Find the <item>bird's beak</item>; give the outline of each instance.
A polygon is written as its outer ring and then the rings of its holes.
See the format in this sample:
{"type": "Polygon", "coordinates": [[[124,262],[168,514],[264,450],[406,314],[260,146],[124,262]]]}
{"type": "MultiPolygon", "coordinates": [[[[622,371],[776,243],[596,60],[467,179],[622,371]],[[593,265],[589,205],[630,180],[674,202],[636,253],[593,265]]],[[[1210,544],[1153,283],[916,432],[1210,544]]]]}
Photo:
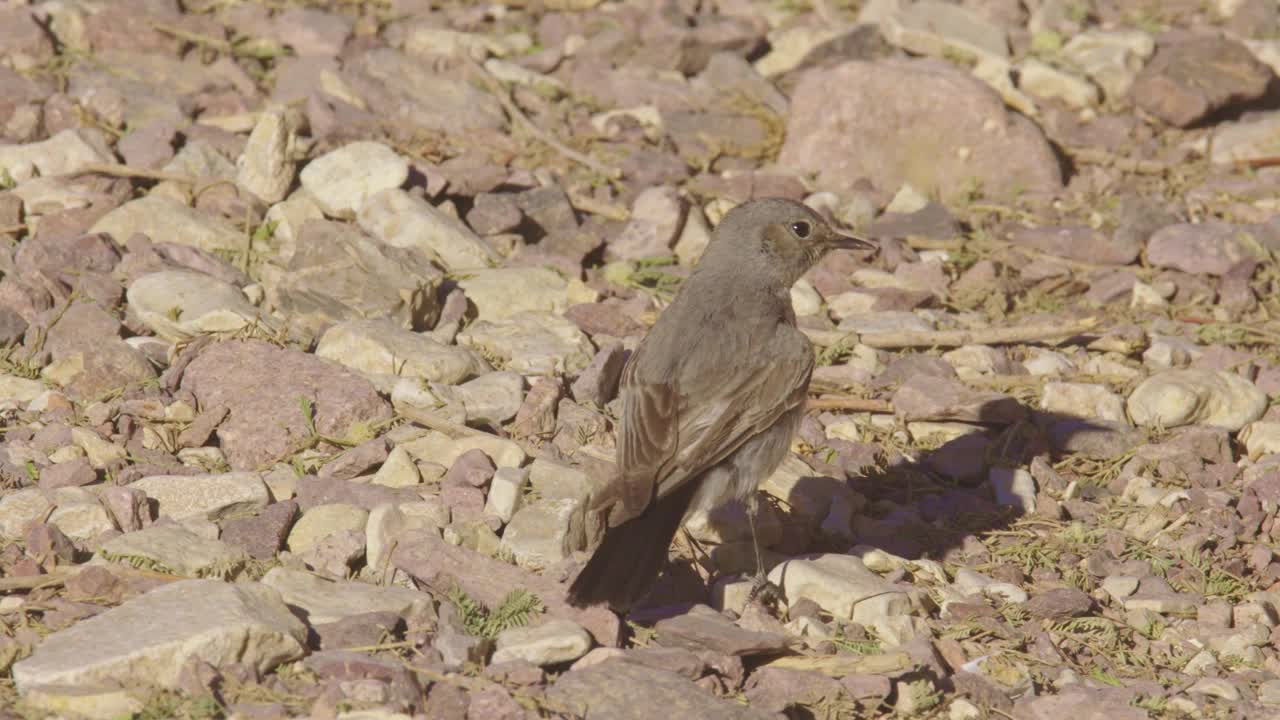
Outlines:
{"type": "Polygon", "coordinates": [[[831,247],[835,249],[862,250],[869,250],[874,251],[879,249],[878,244],[861,237],[836,232],[832,234],[830,242],[831,247]]]}

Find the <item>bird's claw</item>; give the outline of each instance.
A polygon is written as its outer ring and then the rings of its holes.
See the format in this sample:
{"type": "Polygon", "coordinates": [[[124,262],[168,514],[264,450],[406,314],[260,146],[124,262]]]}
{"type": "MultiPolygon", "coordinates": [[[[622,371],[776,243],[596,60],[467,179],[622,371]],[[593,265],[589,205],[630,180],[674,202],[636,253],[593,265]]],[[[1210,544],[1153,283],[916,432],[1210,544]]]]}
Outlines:
{"type": "Polygon", "coordinates": [[[765,606],[772,606],[781,600],[782,596],[782,590],[775,584],[769,581],[764,573],[762,572],[756,574],[753,579],[751,588],[746,599],[746,603],[749,604],[758,598],[765,606]]]}

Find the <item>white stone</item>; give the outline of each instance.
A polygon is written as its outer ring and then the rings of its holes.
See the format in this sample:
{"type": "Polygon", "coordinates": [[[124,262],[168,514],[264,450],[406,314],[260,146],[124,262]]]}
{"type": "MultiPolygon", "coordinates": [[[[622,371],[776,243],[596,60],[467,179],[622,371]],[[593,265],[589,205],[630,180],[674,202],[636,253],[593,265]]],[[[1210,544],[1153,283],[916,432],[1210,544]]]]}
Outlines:
{"type": "Polygon", "coordinates": [[[334,150],[310,162],[300,173],[301,183],[328,216],[346,219],[352,219],[369,199],[382,191],[400,187],[408,179],[409,161],[385,145],[370,141],[357,141],[334,150]]]}
{"type": "Polygon", "coordinates": [[[115,159],[102,142],[93,136],[92,131],[77,129],[66,129],[46,140],[32,143],[0,146],[0,166],[11,178],[20,183],[33,177],[44,176],[65,175],[91,164],[115,163],[115,159]]]}
{"type": "Polygon", "coordinates": [[[266,203],[274,203],[284,199],[298,171],[293,156],[296,139],[296,126],[285,109],[273,108],[260,113],[242,154],[237,161],[237,183],[266,203]]]}
{"type": "Polygon", "coordinates": [[[42,492],[36,487],[7,491],[0,497],[0,538],[11,540],[22,539],[29,525],[43,520],[50,512],[52,505],[42,492]]]}
{"type": "Polygon", "coordinates": [[[332,581],[304,571],[275,566],[261,579],[262,584],[277,591],[285,604],[305,611],[308,624],[313,625],[335,622],[350,616],[370,612],[387,612],[403,614],[433,602],[430,595],[399,586],[379,586],[357,581],[332,581]]]}
{"type": "Polygon", "coordinates": [[[1140,281],[1135,280],[1131,293],[1130,307],[1134,309],[1162,309],[1168,307],[1168,302],[1156,288],[1140,281]]]}
{"type": "Polygon", "coordinates": [[[392,449],[381,466],[370,479],[370,483],[391,487],[411,487],[421,484],[422,479],[415,463],[404,448],[399,446],[392,449]]]}
{"type": "Polygon", "coordinates": [[[1222,123],[1214,126],[1210,140],[1210,159],[1216,165],[1230,165],[1260,158],[1273,157],[1280,154],[1280,112],[1273,111],[1256,116],[1244,121],[1222,123]]]}
{"type": "Polygon", "coordinates": [[[754,63],[755,70],[767,78],[778,76],[797,67],[812,50],[841,34],[841,28],[825,25],[799,24],[771,31],[768,35],[770,51],[754,63]]]}
{"type": "Polygon", "coordinates": [[[248,241],[246,235],[229,222],[219,217],[196,210],[164,195],[149,194],[125,203],[107,213],[90,228],[89,233],[107,233],[120,245],[126,245],[134,233],[144,234],[154,242],[170,242],[193,247],[210,252],[221,251],[244,252],[248,241]]]}
{"type": "Polygon", "coordinates": [[[0,375],[0,404],[12,403],[14,407],[21,406],[26,406],[47,390],[46,386],[40,381],[8,375],[0,375]]]}
{"type": "Polygon", "coordinates": [[[1021,468],[993,467],[989,470],[988,480],[994,491],[997,504],[1017,508],[1026,513],[1034,512],[1036,508],[1036,488],[1035,481],[1030,472],[1021,468]]]}
{"type": "Polygon", "coordinates": [[[76,542],[86,543],[109,531],[117,529],[114,521],[108,510],[95,500],[62,503],[50,514],[47,522],[60,530],[70,539],[76,542]]]}
{"type": "Polygon", "coordinates": [[[573,661],[585,655],[592,647],[592,638],[583,627],[573,621],[565,619],[554,619],[535,626],[510,628],[500,633],[496,640],[496,648],[492,660],[494,664],[515,660],[524,660],[540,666],[553,665],[573,661]]]}
{"type": "Polygon", "coordinates": [[[487,373],[460,385],[449,387],[437,386],[432,388],[446,400],[459,402],[464,407],[467,423],[483,426],[498,427],[515,417],[523,402],[525,381],[522,376],[513,372],[494,372],[487,373]]]}
{"type": "Polygon", "coordinates": [[[118,536],[104,543],[99,554],[108,561],[180,576],[226,578],[234,575],[247,563],[248,556],[244,551],[214,538],[202,536],[186,528],[170,525],[159,525],[118,536]]]}
{"type": "Polygon", "coordinates": [[[1052,382],[1045,384],[1041,397],[1040,405],[1041,409],[1051,413],[1123,423],[1127,422],[1123,400],[1105,386],[1086,383],[1052,382]]]}
{"type": "Polygon", "coordinates": [[[889,43],[915,53],[940,57],[956,52],[969,55],[976,59],[995,58],[1008,59],[1008,45],[1004,29],[986,19],[979,13],[966,7],[933,0],[918,0],[911,3],[898,6],[897,11],[887,15],[879,25],[882,34],[889,43]]]}
{"type": "Polygon", "coordinates": [[[515,267],[471,271],[458,282],[470,302],[476,306],[478,320],[495,322],[507,320],[522,313],[534,311],[562,314],[570,304],[569,293],[569,282],[553,270],[537,267],[515,267]]]}
{"type": "Polygon", "coordinates": [[[1150,34],[1137,30],[1115,31],[1089,30],[1072,37],[1060,51],[1060,57],[1078,68],[1101,86],[1108,100],[1116,100],[1126,95],[1146,60],[1154,54],[1155,42],[1150,34]]]}
{"type": "Polygon", "coordinates": [[[504,524],[510,522],[514,514],[520,507],[523,500],[524,488],[528,481],[528,470],[517,468],[505,467],[498,468],[490,482],[484,510],[486,514],[492,515],[500,519],[504,524]]]}
{"type": "Polygon", "coordinates": [[[167,516],[178,521],[199,518],[216,521],[231,516],[255,513],[270,504],[270,494],[259,473],[249,472],[195,476],[161,475],[145,477],[128,486],[140,490],[157,503],[159,516],[167,516]]]}
{"type": "Polygon", "coordinates": [[[574,375],[587,367],[594,355],[595,350],[590,341],[576,324],[560,315],[544,312],[522,312],[501,322],[476,321],[457,335],[459,345],[471,348],[500,368],[526,375],[574,375]]]}
{"type": "Polygon", "coordinates": [[[218,668],[240,662],[265,673],[280,663],[297,659],[305,655],[306,627],[290,613],[275,590],[259,584],[229,584],[215,580],[189,580],[163,585],[96,616],[90,617],[45,638],[30,657],[13,665],[12,674],[20,693],[44,686],[89,686],[113,683],[177,688],[183,667],[195,657],[218,668]]]}
{"type": "Polygon", "coordinates": [[[684,266],[691,266],[700,258],[710,240],[711,230],[702,209],[694,205],[687,210],[684,224],[674,246],[674,252],[679,263],[684,266]]]}
{"type": "Polygon", "coordinates": [[[304,552],[314,547],[327,536],[344,531],[354,531],[364,534],[369,512],[362,508],[344,503],[334,503],[315,506],[304,512],[298,519],[289,533],[287,543],[288,549],[295,554],[304,552]]]}
{"type": "Polygon", "coordinates": [[[496,467],[519,467],[527,458],[526,453],[513,441],[493,435],[471,435],[455,439],[436,431],[431,431],[411,441],[400,444],[413,458],[449,467],[464,453],[472,449],[480,449],[493,461],[496,467]]]}
{"type": "Polygon", "coordinates": [[[1111,575],[1104,578],[1101,584],[1101,588],[1113,598],[1117,601],[1122,601],[1136,592],[1139,585],[1139,578],[1131,576],[1117,575],[1111,575]]]}
{"type": "Polygon", "coordinates": [[[1075,108],[1085,108],[1097,105],[1100,101],[1099,92],[1096,86],[1086,80],[1048,65],[1034,58],[1028,58],[1018,65],[1019,88],[1037,97],[1058,99],[1075,108]]]}
{"type": "Polygon", "coordinates": [[[146,706],[138,691],[101,687],[80,687],[54,686],[31,688],[22,695],[23,703],[28,708],[37,708],[52,713],[54,717],[70,717],[79,720],[117,720],[124,717],[131,718],[141,716],[146,706]]]}
{"type": "Polygon", "coordinates": [[[322,335],[314,354],[367,374],[414,378],[450,384],[460,382],[481,372],[484,366],[481,360],[471,351],[441,343],[426,335],[406,330],[387,320],[350,320],[333,325],[322,335]]]}
{"type": "Polygon", "coordinates": [[[1240,432],[1239,440],[1244,446],[1250,459],[1256,460],[1263,455],[1280,453],[1280,422],[1259,420],[1249,424],[1240,432]]]}
{"type": "Polygon", "coordinates": [[[1191,369],[1165,370],[1152,376],[1139,385],[1128,398],[1127,407],[1129,415],[1136,424],[1149,427],[1158,426],[1169,428],[1190,424],[1205,424],[1223,428],[1233,432],[1260,418],[1266,410],[1268,402],[1266,395],[1252,383],[1236,374],[1223,371],[1191,369]]]}
{"type": "Polygon", "coordinates": [[[983,345],[967,345],[942,354],[941,358],[955,368],[957,375],[963,379],[973,378],[997,373],[1007,362],[1003,353],[989,346],[983,345]]]}
{"type": "Polygon", "coordinates": [[[851,620],[866,625],[886,616],[909,614],[910,602],[908,597],[865,567],[860,558],[839,554],[825,554],[809,559],[788,560],[775,567],[768,575],[769,581],[782,588],[789,603],[793,604],[802,598],[810,598],[825,611],[842,620],[851,620]]]}
{"type": "MultiPolygon", "coordinates": [[[[259,311],[248,300],[240,289],[231,284],[202,273],[179,270],[152,273],[137,279],[129,288],[127,295],[129,310],[160,337],[173,342],[181,341],[203,333],[228,333],[240,330],[259,320],[259,311]]],[[[274,324],[262,318],[263,324],[269,327],[274,324]]]]}
{"type": "Polygon", "coordinates": [[[1057,376],[1072,373],[1076,366],[1063,354],[1055,351],[1038,348],[1030,348],[1027,358],[1023,360],[1022,365],[1029,374],[1037,376],[1057,376]]]}
{"type": "Polygon", "coordinates": [[[416,249],[437,262],[449,272],[490,268],[499,260],[496,253],[479,237],[457,218],[399,189],[394,189],[381,192],[369,198],[360,209],[358,219],[359,226],[374,237],[391,246],[416,249]]]}
{"type": "Polygon", "coordinates": [[[280,264],[288,264],[296,251],[296,242],[303,226],[308,220],[324,220],[324,212],[305,190],[299,190],[285,200],[270,206],[264,218],[266,222],[275,223],[269,244],[277,246],[280,264]]]}
{"type": "Polygon", "coordinates": [[[514,512],[502,535],[502,545],[511,552],[520,567],[535,569],[545,568],[570,556],[571,552],[585,548],[585,537],[581,531],[581,521],[575,523],[575,517],[580,518],[581,502],[573,498],[542,499],[525,505],[514,512]]]}

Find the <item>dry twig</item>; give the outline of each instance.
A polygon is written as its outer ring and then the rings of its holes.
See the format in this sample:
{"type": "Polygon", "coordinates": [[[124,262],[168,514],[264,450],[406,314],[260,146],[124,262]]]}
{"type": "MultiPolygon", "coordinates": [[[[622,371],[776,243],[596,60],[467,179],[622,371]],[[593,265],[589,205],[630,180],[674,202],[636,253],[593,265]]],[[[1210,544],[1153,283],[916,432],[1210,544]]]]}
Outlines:
{"type": "Polygon", "coordinates": [[[884,400],[852,397],[823,397],[808,399],[807,408],[811,410],[843,410],[857,412],[865,412],[881,414],[891,414],[895,411],[892,403],[884,400]]]}
{"type": "Polygon", "coordinates": [[[886,349],[942,347],[957,347],[965,345],[1003,345],[1036,342],[1069,337],[1091,330],[1098,325],[1098,318],[1091,317],[1067,324],[1040,324],[1009,327],[997,327],[972,330],[896,331],[859,334],[807,329],[803,330],[811,341],[820,346],[826,347],[851,340],[873,348],[886,349]]]}

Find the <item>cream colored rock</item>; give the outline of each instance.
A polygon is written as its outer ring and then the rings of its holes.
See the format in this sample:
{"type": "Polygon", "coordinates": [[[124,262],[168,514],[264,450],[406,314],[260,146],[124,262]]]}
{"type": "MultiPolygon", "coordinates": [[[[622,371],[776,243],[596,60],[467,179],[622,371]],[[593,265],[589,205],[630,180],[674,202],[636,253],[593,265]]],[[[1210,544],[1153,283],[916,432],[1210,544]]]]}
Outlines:
{"type": "Polygon", "coordinates": [[[1053,67],[1034,58],[1028,58],[1018,65],[1019,89],[1038,97],[1059,99],[1071,107],[1082,109],[1097,105],[1101,99],[1097,87],[1087,80],[1053,67]]]}
{"type": "Polygon", "coordinates": [[[535,626],[511,628],[500,633],[496,640],[496,650],[492,659],[493,664],[515,660],[523,660],[541,666],[559,664],[576,660],[586,654],[593,645],[590,634],[579,624],[567,619],[554,619],[535,626]]]}
{"type": "Polygon", "coordinates": [[[170,242],[193,247],[210,252],[227,251],[243,252],[247,245],[247,237],[231,223],[219,217],[196,210],[170,197],[152,193],[128,202],[108,212],[89,229],[90,233],[106,233],[123,246],[136,233],[141,233],[155,242],[170,242]]]}
{"type": "Polygon", "coordinates": [[[1155,42],[1151,35],[1137,30],[1114,31],[1088,30],[1072,37],[1061,50],[1061,57],[1085,73],[1102,88],[1108,100],[1120,99],[1127,94],[1141,68],[1155,52],[1155,42]]]}
{"type": "Polygon", "coordinates": [[[141,685],[177,688],[183,668],[194,658],[218,667],[242,663],[264,673],[283,662],[298,659],[305,654],[306,626],[291,614],[275,590],[260,584],[230,584],[215,580],[185,580],[161,586],[98,615],[80,621],[45,638],[30,657],[13,665],[12,675],[20,693],[51,686],[97,686],[106,684],[141,685]]]}
{"type": "Polygon", "coordinates": [[[0,375],[0,404],[11,403],[15,406],[20,406],[24,407],[46,391],[46,386],[39,381],[10,375],[0,375]]]}
{"type": "Polygon", "coordinates": [[[453,384],[478,374],[485,369],[484,362],[468,349],[443,344],[426,335],[406,330],[387,320],[351,320],[336,324],[325,331],[316,348],[315,354],[367,374],[406,377],[453,384]]]}
{"type": "Polygon", "coordinates": [[[287,542],[288,549],[295,554],[304,552],[314,547],[326,537],[332,534],[345,531],[354,531],[364,534],[369,513],[362,508],[344,503],[335,503],[315,506],[304,512],[291,529],[287,542]]]}
{"type": "Polygon", "coordinates": [[[20,183],[33,177],[63,175],[71,173],[87,165],[116,162],[114,158],[100,139],[94,135],[94,131],[66,128],[47,140],[31,143],[0,146],[0,166],[11,178],[20,183]]]}
{"type": "Polygon", "coordinates": [[[296,176],[297,168],[293,156],[296,139],[296,125],[290,115],[282,108],[274,108],[260,113],[248,140],[244,152],[237,160],[237,182],[263,202],[270,203],[278,202],[285,197],[296,176]]]}
{"type": "Polygon", "coordinates": [[[301,183],[328,216],[346,219],[354,218],[368,200],[382,191],[400,187],[408,179],[409,161],[385,145],[370,141],[357,141],[336,149],[310,162],[300,173],[301,183]]]}
{"type": "Polygon", "coordinates": [[[304,571],[275,566],[262,579],[260,583],[277,591],[285,604],[304,610],[310,625],[335,622],[351,616],[369,612],[387,612],[402,614],[432,603],[431,596],[408,588],[393,586],[382,587],[358,581],[332,581],[304,571]]]}
{"type": "Polygon", "coordinates": [[[470,348],[494,362],[499,368],[526,375],[574,375],[588,366],[595,352],[591,342],[576,324],[560,315],[549,312],[523,312],[499,322],[477,321],[458,334],[457,339],[459,345],[470,348]]]}
{"type": "Polygon", "coordinates": [[[1084,418],[1093,418],[1115,422],[1126,422],[1124,402],[1119,396],[1109,390],[1106,386],[1086,383],[1051,382],[1045,384],[1041,398],[1040,407],[1047,412],[1084,418]]]}
{"type": "Polygon", "coordinates": [[[489,245],[455,217],[399,189],[391,189],[379,193],[369,198],[359,210],[357,221],[364,230],[383,242],[394,247],[417,249],[440,264],[446,270],[452,272],[490,268],[497,262],[498,256],[489,245]]]}
{"type": "Polygon", "coordinates": [[[158,506],[158,516],[167,516],[178,521],[197,518],[216,521],[227,517],[244,514],[253,514],[269,505],[270,494],[259,473],[249,472],[237,472],[222,474],[195,476],[161,475],[145,477],[127,486],[141,491],[158,506]]]}
{"type": "Polygon", "coordinates": [[[411,487],[421,484],[422,480],[421,475],[412,459],[404,448],[399,446],[392,449],[381,466],[369,480],[370,483],[391,487],[411,487]]]}
{"type": "Polygon", "coordinates": [[[468,273],[458,284],[465,292],[469,301],[476,306],[478,320],[499,322],[528,311],[547,312],[562,314],[570,304],[569,293],[570,283],[557,273],[547,268],[523,268],[518,267],[481,270],[468,273]]]}
{"type": "Polygon", "coordinates": [[[275,326],[273,321],[261,317],[258,309],[251,304],[240,289],[231,284],[202,273],[178,270],[152,273],[137,279],[128,289],[129,310],[160,337],[173,342],[178,342],[203,333],[232,333],[258,322],[267,327],[275,326]]]}
{"type": "Polygon", "coordinates": [[[493,435],[472,435],[454,439],[436,431],[430,431],[424,436],[399,445],[413,458],[450,467],[459,456],[471,449],[479,449],[487,454],[497,467],[520,467],[528,457],[516,442],[493,435]]]}
{"type": "Polygon", "coordinates": [[[1244,446],[1250,458],[1255,460],[1264,455],[1280,453],[1280,422],[1260,420],[1249,424],[1240,432],[1239,440],[1244,446]]]}
{"type": "Polygon", "coordinates": [[[29,525],[43,520],[54,507],[40,489],[32,487],[7,491],[0,497],[0,539],[15,540],[23,538],[29,525]]]}
{"type": "Polygon", "coordinates": [[[1223,371],[1192,369],[1175,369],[1157,373],[1139,385],[1128,398],[1127,407],[1129,415],[1136,424],[1149,427],[1156,426],[1168,428],[1191,424],[1205,424],[1223,428],[1233,432],[1260,418],[1266,410],[1268,402],[1266,395],[1252,383],[1236,374],[1223,371]]]}
{"type": "Polygon", "coordinates": [[[883,617],[910,614],[910,599],[867,568],[859,558],[841,554],[824,554],[811,559],[789,560],[775,567],[769,574],[768,579],[783,589],[788,602],[793,604],[802,598],[810,598],[825,611],[842,620],[851,620],[868,626],[883,617]]]}

